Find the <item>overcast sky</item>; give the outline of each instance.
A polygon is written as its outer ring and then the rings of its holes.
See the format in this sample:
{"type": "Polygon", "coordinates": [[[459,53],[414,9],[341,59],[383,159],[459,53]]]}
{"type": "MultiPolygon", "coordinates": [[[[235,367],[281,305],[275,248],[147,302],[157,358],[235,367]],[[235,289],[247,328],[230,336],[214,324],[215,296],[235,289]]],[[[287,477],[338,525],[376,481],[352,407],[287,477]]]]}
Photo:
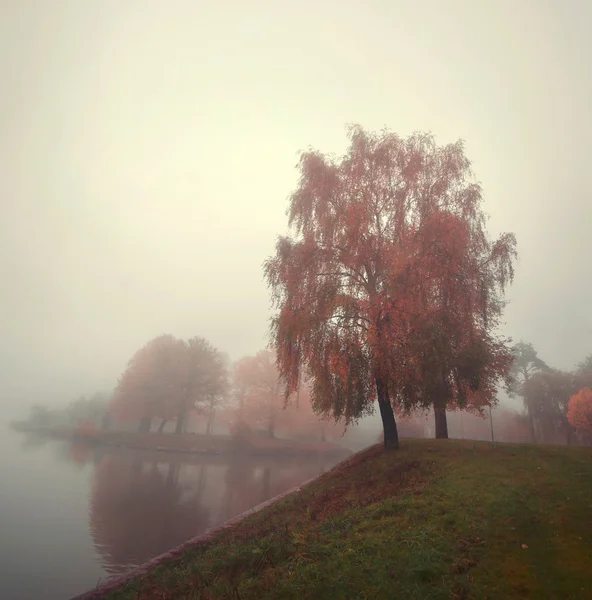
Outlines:
{"type": "Polygon", "coordinates": [[[591,188],[592,124],[591,7],[590,1],[499,0],[267,1],[200,2],[196,0],[1,0],[0,5],[0,303],[0,377],[5,411],[19,403],[61,403],[78,394],[112,387],[133,351],[158,334],[203,335],[235,359],[265,346],[271,304],[260,265],[273,252],[276,236],[285,232],[287,197],[296,184],[298,152],[312,146],[337,153],[346,149],[345,123],[356,122],[369,129],[389,128],[405,136],[415,130],[431,130],[442,144],[462,138],[484,190],[491,234],[515,231],[521,257],[506,314],[505,334],[531,341],[545,360],[558,368],[570,368],[592,350],[592,192],[591,188]]]}

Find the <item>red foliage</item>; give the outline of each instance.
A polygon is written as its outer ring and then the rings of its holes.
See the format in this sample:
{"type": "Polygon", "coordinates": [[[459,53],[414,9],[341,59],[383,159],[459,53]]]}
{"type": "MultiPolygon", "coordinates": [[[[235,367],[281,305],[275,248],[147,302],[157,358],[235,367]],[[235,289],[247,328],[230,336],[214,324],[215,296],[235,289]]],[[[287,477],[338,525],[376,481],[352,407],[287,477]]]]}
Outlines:
{"type": "Polygon", "coordinates": [[[592,390],[586,387],[582,389],[576,394],[571,397],[568,404],[568,410],[567,417],[569,422],[575,429],[583,431],[588,434],[592,434],[592,390]]]}
{"type": "Polygon", "coordinates": [[[111,409],[116,419],[122,421],[136,421],[145,417],[153,418],[157,417],[163,420],[184,419],[190,410],[200,410],[208,415],[211,420],[215,406],[219,404],[227,391],[227,358],[203,338],[196,337],[189,339],[187,343],[170,335],[162,335],[152,340],[137,352],[130,361],[126,370],[121,377],[111,405],[111,409]]]}
{"type": "Polygon", "coordinates": [[[173,419],[178,415],[183,398],[186,364],[185,343],[169,335],[162,335],[152,340],[137,352],[129,362],[126,370],[120,378],[111,406],[114,417],[120,421],[136,421],[144,417],[158,417],[162,419],[173,419]]]}
{"type": "Polygon", "coordinates": [[[513,275],[512,264],[516,255],[514,235],[506,233],[493,243],[486,238],[479,186],[470,179],[470,165],[460,143],[438,148],[430,135],[416,134],[405,140],[392,133],[371,134],[352,126],[348,153],[338,161],[314,151],[301,155],[300,182],[290,201],[289,220],[297,236],[279,238],[275,256],[265,263],[266,276],[279,311],[272,326],[280,373],[287,385],[287,398],[298,389],[302,369],[306,367],[312,379],[312,405],[321,412],[343,418],[347,424],[370,412],[379,389],[384,403],[390,400],[408,409],[429,406],[436,399],[478,409],[494,401],[496,382],[506,376],[512,359],[504,341],[493,336],[502,309],[501,294],[513,275]]]}

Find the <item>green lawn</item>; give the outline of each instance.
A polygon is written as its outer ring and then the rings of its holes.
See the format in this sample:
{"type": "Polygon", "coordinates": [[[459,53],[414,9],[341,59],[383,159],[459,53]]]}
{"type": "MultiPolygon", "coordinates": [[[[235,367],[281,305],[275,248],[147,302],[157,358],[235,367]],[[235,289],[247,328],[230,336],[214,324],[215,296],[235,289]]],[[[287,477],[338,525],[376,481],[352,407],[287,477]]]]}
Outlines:
{"type": "Polygon", "coordinates": [[[388,453],[376,446],[344,462],[312,484],[218,536],[208,544],[158,568],[105,597],[121,599],[154,598],[318,599],[480,599],[542,598],[559,600],[592,599],[592,449],[501,444],[445,440],[403,440],[401,450],[388,453]]]}

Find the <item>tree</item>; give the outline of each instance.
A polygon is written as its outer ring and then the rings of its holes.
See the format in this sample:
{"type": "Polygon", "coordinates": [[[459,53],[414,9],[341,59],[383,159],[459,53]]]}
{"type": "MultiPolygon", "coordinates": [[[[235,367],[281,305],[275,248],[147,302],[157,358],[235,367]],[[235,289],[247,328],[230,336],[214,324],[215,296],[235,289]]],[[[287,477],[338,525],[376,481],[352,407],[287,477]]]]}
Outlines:
{"type": "Polygon", "coordinates": [[[252,357],[245,356],[232,365],[232,394],[231,394],[237,409],[237,419],[240,424],[244,420],[245,416],[245,408],[246,398],[249,386],[249,380],[248,373],[252,357]]]}
{"type": "Polygon", "coordinates": [[[462,410],[484,417],[486,408],[491,408],[497,401],[497,391],[500,380],[508,388],[510,384],[511,352],[504,340],[497,339],[484,330],[478,331],[477,327],[469,331],[465,331],[460,320],[455,323],[444,317],[442,323],[434,325],[427,316],[424,323],[418,326],[418,346],[415,352],[416,359],[410,368],[409,379],[415,378],[419,383],[420,393],[415,398],[414,404],[426,408],[432,405],[434,412],[436,438],[448,438],[448,430],[446,410],[462,410]],[[418,369],[417,374],[412,372],[413,368],[418,369]]]}
{"type": "Polygon", "coordinates": [[[30,413],[29,422],[32,426],[43,427],[50,425],[52,420],[52,414],[51,410],[47,407],[42,405],[35,405],[31,407],[30,413]]]}
{"type": "Polygon", "coordinates": [[[575,429],[583,431],[588,434],[592,434],[592,390],[589,388],[583,388],[578,393],[573,395],[569,400],[567,417],[569,422],[575,429]]]}
{"type": "Polygon", "coordinates": [[[579,390],[586,387],[592,388],[592,355],[590,355],[587,357],[577,365],[575,370],[573,374],[574,378],[575,388],[579,390]]]}
{"type": "Polygon", "coordinates": [[[555,369],[547,369],[538,372],[528,378],[523,387],[523,391],[526,402],[533,412],[534,420],[539,427],[544,441],[554,443],[561,441],[556,434],[562,434],[563,439],[571,445],[573,429],[567,419],[568,404],[570,399],[576,390],[573,374],[555,369]]]}
{"type": "Polygon", "coordinates": [[[342,422],[316,414],[311,401],[311,380],[303,375],[296,399],[292,398],[290,403],[286,405],[280,429],[289,436],[301,439],[316,440],[324,442],[330,439],[334,440],[343,436],[345,428],[342,422]]]}
{"type": "Polygon", "coordinates": [[[275,364],[275,357],[273,352],[269,350],[262,350],[254,356],[243,358],[236,367],[234,384],[236,389],[241,390],[242,408],[242,419],[248,423],[261,424],[266,428],[270,437],[274,437],[276,424],[284,405],[278,371],[275,364]]]}
{"type": "Polygon", "coordinates": [[[70,422],[74,424],[78,424],[82,422],[93,422],[98,425],[104,426],[108,424],[108,420],[107,416],[109,412],[110,395],[102,392],[97,392],[89,398],[82,396],[77,400],[72,402],[65,411],[70,422]]]}
{"type": "Polygon", "coordinates": [[[187,371],[187,356],[185,343],[169,335],[162,335],[152,340],[134,354],[118,383],[111,407],[117,420],[140,420],[139,432],[150,431],[152,419],[159,417],[162,421],[160,429],[162,431],[165,421],[177,418],[181,412],[185,402],[187,371]]]}
{"type": "Polygon", "coordinates": [[[530,378],[535,374],[542,371],[548,371],[549,367],[538,355],[532,344],[521,341],[512,347],[513,360],[511,374],[513,381],[510,391],[511,397],[522,396],[527,412],[532,443],[536,443],[536,434],[534,420],[534,408],[528,401],[529,396],[525,395],[525,387],[530,378]]]}
{"type": "Polygon", "coordinates": [[[167,420],[176,420],[176,434],[184,431],[187,416],[190,411],[200,410],[209,416],[209,430],[213,421],[215,408],[227,392],[228,382],[226,357],[206,340],[196,336],[185,342],[170,335],[162,335],[151,341],[133,356],[119,382],[111,408],[119,420],[140,420],[140,431],[149,431],[152,418],[160,418],[161,422],[158,431],[162,432],[167,420]]]}
{"type": "Polygon", "coordinates": [[[590,354],[583,360],[577,365],[576,370],[577,373],[591,373],[592,371],[592,354],[590,354]]]}
{"type": "Polygon", "coordinates": [[[205,414],[207,419],[206,432],[209,436],[212,430],[216,409],[226,397],[229,390],[228,368],[229,358],[218,350],[209,342],[203,338],[196,336],[187,341],[187,358],[188,362],[187,381],[185,388],[186,392],[179,416],[177,420],[176,433],[182,433],[188,411],[197,410],[205,414]]]}
{"type": "MultiPolygon", "coordinates": [[[[279,237],[275,255],[265,263],[265,273],[278,312],[272,322],[272,339],[278,353],[277,362],[287,398],[298,389],[301,368],[306,367],[313,379],[312,400],[316,412],[343,419],[347,425],[372,412],[377,399],[383,425],[385,448],[398,448],[398,437],[393,405],[445,404],[456,395],[461,403],[467,392],[468,380],[478,379],[473,373],[463,374],[462,354],[476,354],[466,348],[486,347],[500,353],[500,342],[491,336],[502,307],[497,291],[513,278],[512,262],[516,255],[514,235],[505,234],[493,244],[486,238],[479,185],[470,179],[470,161],[465,157],[462,142],[438,148],[431,135],[418,133],[405,140],[387,131],[373,135],[354,125],[349,132],[351,145],[346,155],[338,160],[315,151],[301,154],[299,186],[291,197],[288,213],[294,237],[279,237]],[[429,339],[437,339],[443,352],[432,352],[429,339]],[[457,331],[453,343],[449,337],[450,327],[457,331]]],[[[503,371],[502,359],[496,365],[503,371]]]]}

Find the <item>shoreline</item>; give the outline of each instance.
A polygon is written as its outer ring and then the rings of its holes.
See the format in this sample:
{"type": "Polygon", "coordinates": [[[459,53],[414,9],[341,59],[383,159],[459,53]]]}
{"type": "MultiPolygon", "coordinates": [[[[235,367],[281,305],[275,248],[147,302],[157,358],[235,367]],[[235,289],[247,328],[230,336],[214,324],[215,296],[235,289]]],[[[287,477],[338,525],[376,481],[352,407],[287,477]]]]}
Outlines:
{"type": "Polygon", "coordinates": [[[300,491],[306,486],[331,473],[346,461],[368,450],[368,447],[346,456],[339,462],[325,472],[309,479],[245,511],[203,534],[190,538],[185,542],[155,557],[124,574],[110,577],[96,587],[71,598],[70,600],[98,600],[136,578],[140,577],[176,558],[189,550],[204,546],[211,542],[219,533],[237,526],[247,518],[273,505],[283,499],[300,491]]]}
{"type": "Polygon", "coordinates": [[[503,599],[528,597],[558,597],[589,598],[592,591],[588,559],[592,554],[592,529],[587,516],[592,462],[589,448],[548,447],[455,440],[409,440],[396,452],[387,452],[378,443],[339,463],[325,473],[252,508],[202,536],[193,539],[123,575],[101,583],[71,600],[154,598],[173,600],[192,597],[260,599],[267,598],[298,598],[392,597],[395,589],[397,597],[454,595],[460,597],[503,599]],[[549,514],[558,514],[562,517],[549,520],[549,514]]]}
{"type": "Polygon", "coordinates": [[[331,442],[305,441],[284,438],[268,438],[256,435],[245,436],[237,439],[227,435],[207,435],[195,433],[174,434],[153,432],[143,433],[123,431],[111,431],[81,432],[71,428],[42,428],[29,426],[24,423],[13,422],[10,427],[19,433],[70,441],[74,443],[97,446],[154,452],[159,452],[195,456],[205,455],[216,456],[243,454],[255,456],[340,456],[347,457],[353,453],[349,448],[331,442]]]}

